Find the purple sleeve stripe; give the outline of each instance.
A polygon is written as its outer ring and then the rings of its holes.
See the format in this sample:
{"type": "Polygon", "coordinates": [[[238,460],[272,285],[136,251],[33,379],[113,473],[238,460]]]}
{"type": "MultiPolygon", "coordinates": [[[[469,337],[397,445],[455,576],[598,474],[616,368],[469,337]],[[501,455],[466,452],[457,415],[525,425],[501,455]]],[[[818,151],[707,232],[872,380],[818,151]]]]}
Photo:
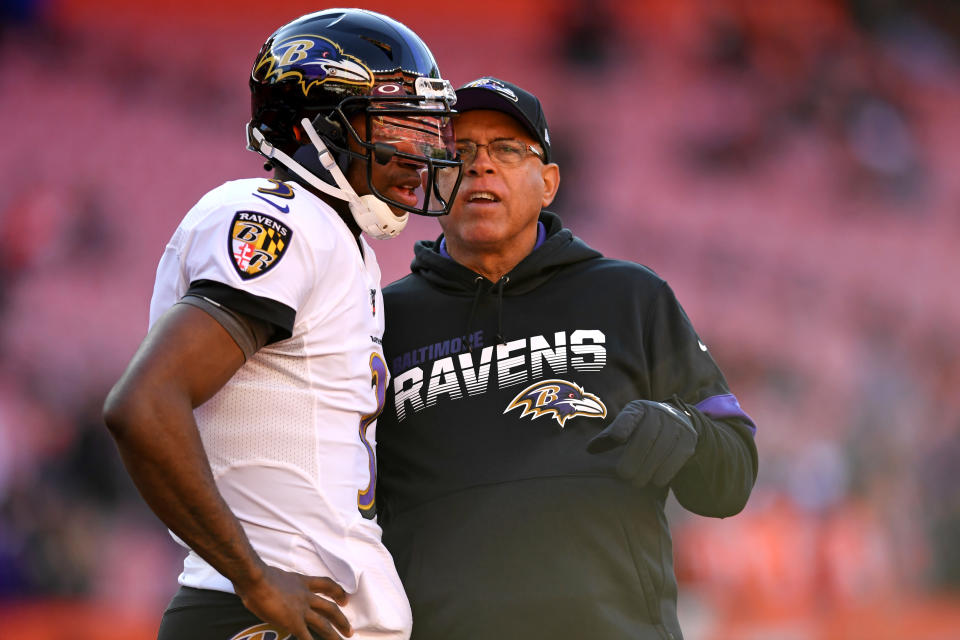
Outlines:
{"type": "Polygon", "coordinates": [[[695,407],[709,417],[716,419],[734,418],[738,418],[747,422],[751,431],[755,436],[756,430],[756,426],[753,420],[744,412],[735,396],[731,394],[724,394],[709,397],[696,404],[695,407]]]}

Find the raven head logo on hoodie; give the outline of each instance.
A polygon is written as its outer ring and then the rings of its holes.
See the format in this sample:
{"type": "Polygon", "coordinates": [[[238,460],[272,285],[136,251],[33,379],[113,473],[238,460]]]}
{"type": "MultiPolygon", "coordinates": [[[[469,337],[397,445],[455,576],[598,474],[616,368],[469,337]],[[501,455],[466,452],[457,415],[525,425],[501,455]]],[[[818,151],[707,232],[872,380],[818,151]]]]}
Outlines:
{"type": "Polygon", "coordinates": [[[562,428],[568,419],[579,416],[603,419],[606,415],[606,408],[602,401],[595,395],[584,391],[582,387],[572,382],[556,379],[550,379],[533,384],[522,391],[513,399],[505,410],[504,414],[516,408],[522,408],[521,418],[531,415],[533,420],[546,415],[553,416],[562,428]]]}

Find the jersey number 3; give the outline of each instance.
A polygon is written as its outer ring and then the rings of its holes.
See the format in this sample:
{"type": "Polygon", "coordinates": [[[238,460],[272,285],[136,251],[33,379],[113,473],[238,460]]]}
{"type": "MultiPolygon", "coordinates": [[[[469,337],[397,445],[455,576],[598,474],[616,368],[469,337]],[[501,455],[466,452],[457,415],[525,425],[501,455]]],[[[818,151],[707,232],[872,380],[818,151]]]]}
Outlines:
{"type": "Polygon", "coordinates": [[[358,508],[363,517],[367,519],[373,519],[376,515],[375,499],[376,477],[376,457],[373,447],[367,439],[367,428],[374,423],[381,412],[385,402],[387,376],[387,367],[385,361],[377,352],[370,356],[370,365],[372,377],[372,386],[376,395],[377,405],[375,412],[362,416],[359,426],[359,437],[368,454],[369,480],[368,486],[358,492],[358,508]]]}

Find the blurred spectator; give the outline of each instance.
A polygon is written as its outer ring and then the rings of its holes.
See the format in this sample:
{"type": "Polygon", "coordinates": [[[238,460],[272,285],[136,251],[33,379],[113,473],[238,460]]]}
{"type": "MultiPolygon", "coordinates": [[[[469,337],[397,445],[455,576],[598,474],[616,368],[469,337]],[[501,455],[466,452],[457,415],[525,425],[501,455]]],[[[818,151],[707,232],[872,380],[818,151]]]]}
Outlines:
{"type": "Polygon", "coordinates": [[[0,205],[0,245],[3,249],[0,253],[0,317],[2,317],[9,290],[23,274],[44,260],[54,257],[54,246],[59,232],[64,210],[68,205],[56,190],[46,185],[32,184],[9,193],[6,203],[0,205]]]}
{"type": "Polygon", "coordinates": [[[0,0],[0,42],[2,42],[4,33],[9,30],[28,28],[44,18],[47,4],[46,0],[0,0]]]}
{"type": "Polygon", "coordinates": [[[568,0],[557,5],[558,16],[555,27],[559,35],[558,51],[561,64],[568,63],[574,72],[589,80],[591,75],[602,76],[621,47],[619,41],[620,34],[616,16],[609,6],[607,0],[568,0]]]}

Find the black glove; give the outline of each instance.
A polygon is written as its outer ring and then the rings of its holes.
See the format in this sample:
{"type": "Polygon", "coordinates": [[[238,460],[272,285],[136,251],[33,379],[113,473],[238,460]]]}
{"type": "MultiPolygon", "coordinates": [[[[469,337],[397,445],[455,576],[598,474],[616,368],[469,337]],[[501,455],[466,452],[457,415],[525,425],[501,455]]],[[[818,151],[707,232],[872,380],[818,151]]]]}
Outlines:
{"type": "Polygon", "coordinates": [[[636,400],[628,403],[608,426],[588,442],[587,451],[592,454],[601,453],[623,445],[623,450],[616,467],[618,476],[638,486],[644,486],[651,482],[658,487],[666,487],[695,451],[698,435],[689,415],[669,404],[646,400],[636,400]]]}

